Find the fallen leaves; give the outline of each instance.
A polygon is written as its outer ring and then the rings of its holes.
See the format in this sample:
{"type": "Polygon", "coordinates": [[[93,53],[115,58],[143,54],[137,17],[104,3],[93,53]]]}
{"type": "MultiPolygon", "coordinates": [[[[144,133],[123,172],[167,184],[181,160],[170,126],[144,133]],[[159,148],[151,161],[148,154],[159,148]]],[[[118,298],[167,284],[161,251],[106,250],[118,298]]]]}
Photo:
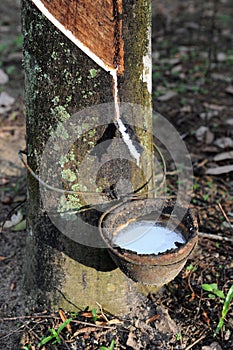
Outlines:
{"type": "Polygon", "coordinates": [[[203,142],[207,144],[211,144],[213,142],[214,138],[214,134],[210,131],[208,127],[204,126],[201,126],[196,130],[195,135],[197,140],[203,142]]]}
{"type": "Polygon", "coordinates": [[[128,336],[127,340],[126,345],[134,349],[138,348],[137,347],[137,340],[135,335],[131,330],[128,335],[128,336]]]}
{"type": "Polygon", "coordinates": [[[20,223],[23,219],[23,215],[21,211],[19,210],[17,213],[12,215],[10,220],[7,220],[4,224],[4,228],[10,228],[15,226],[20,223]]]}
{"type": "Polygon", "coordinates": [[[214,104],[212,103],[206,103],[208,102],[204,103],[204,107],[208,109],[219,111],[219,112],[224,110],[225,108],[225,106],[221,105],[214,104]]]}
{"type": "Polygon", "coordinates": [[[10,110],[10,109],[12,105],[15,101],[15,98],[14,98],[8,94],[9,93],[3,91],[3,92],[0,93],[0,113],[3,113],[9,110],[10,110]]]}
{"type": "Polygon", "coordinates": [[[73,339],[80,335],[81,334],[89,333],[94,332],[96,331],[96,327],[86,326],[88,327],[85,327],[81,328],[76,331],[75,331],[70,340],[70,342],[74,340],[73,339]]]}
{"type": "Polygon", "coordinates": [[[233,95],[233,86],[232,85],[228,86],[225,90],[225,92],[231,95],[233,95]]]}
{"type": "Polygon", "coordinates": [[[204,310],[203,309],[202,315],[205,322],[209,327],[210,325],[210,318],[208,316],[207,312],[204,310]]]}
{"type": "Polygon", "coordinates": [[[1,69],[0,70],[0,85],[2,85],[6,84],[9,80],[9,78],[7,74],[1,69]]]}
{"type": "Polygon", "coordinates": [[[171,99],[177,95],[177,92],[176,92],[172,90],[168,90],[170,91],[165,91],[167,92],[163,95],[162,95],[157,98],[159,100],[157,101],[164,102],[165,102],[171,99]]]}
{"type": "Polygon", "coordinates": [[[214,145],[215,145],[220,148],[225,149],[225,148],[229,148],[233,147],[233,139],[229,137],[221,137],[219,138],[214,141],[214,145]]]}
{"type": "Polygon", "coordinates": [[[226,120],[226,124],[232,126],[233,126],[233,118],[230,118],[226,120]]]}
{"type": "Polygon", "coordinates": [[[221,346],[216,342],[211,343],[210,345],[206,346],[202,346],[201,350],[222,350],[221,346]]]}
{"type": "Polygon", "coordinates": [[[213,160],[217,162],[218,161],[226,160],[229,159],[233,159],[233,151],[228,151],[230,152],[226,152],[220,153],[214,156],[213,160]]]}
{"type": "Polygon", "coordinates": [[[170,316],[168,310],[168,309],[161,305],[157,307],[157,311],[159,316],[159,321],[160,322],[156,323],[156,329],[163,334],[172,333],[175,335],[177,334],[178,330],[178,328],[175,322],[170,316]]]}
{"type": "MultiPolygon", "coordinates": [[[[59,309],[59,315],[63,323],[64,322],[68,319],[67,318],[63,310],[61,309],[59,309]]],[[[70,324],[69,322],[66,326],[67,330],[71,335],[72,333],[72,329],[70,325],[70,324]]]]}
{"type": "Polygon", "coordinates": [[[206,174],[211,175],[219,175],[231,172],[233,171],[233,165],[226,165],[224,166],[219,166],[214,168],[210,168],[206,170],[206,174]]]}
{"type": "Polygon", "coordinates": [[[3,228],[10,229],[15,232],[20,231],[22,231],[26,229],[26,219],[23,219],[23,215],[20,209],[17,213],[12,215],[10,220],[3,221],[1,224],[2,227],[3,225],[3,228]]]}

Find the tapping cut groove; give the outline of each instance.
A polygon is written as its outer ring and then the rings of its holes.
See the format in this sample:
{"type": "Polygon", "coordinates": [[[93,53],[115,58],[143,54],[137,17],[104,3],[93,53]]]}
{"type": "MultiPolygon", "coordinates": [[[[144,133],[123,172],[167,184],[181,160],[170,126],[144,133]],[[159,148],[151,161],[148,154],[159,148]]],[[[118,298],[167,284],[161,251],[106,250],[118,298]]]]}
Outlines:
{"type": "Polygon", "coordinates": [[[52,0],[32,0],[35,4],[46,16],[50,20],[68,37],[81,49],[98,64],[107,71],[111,71],[118,68],[118,73],[123,73],[124,69],[124,56],[122,32],[122,0],[52,0]]]}

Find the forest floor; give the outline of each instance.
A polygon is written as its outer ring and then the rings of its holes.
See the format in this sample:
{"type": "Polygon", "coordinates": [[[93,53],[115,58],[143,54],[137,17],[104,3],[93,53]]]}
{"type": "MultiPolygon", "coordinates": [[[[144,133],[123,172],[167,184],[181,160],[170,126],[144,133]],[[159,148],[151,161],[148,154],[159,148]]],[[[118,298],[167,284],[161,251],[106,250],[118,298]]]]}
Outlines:
{"type": "MultiPolygon", "coordinates": [[[[199,213],[199,229],[201,233],[196,251],[179,275],[156,295],[149,295],[146,305],[139,305],[135,313],[124,320],[108,315],[108,323],[103,315],[95,315],[89,309],[74,315],[59,312],[52,314],[47,310],[35,315],[30,315],[25,307],[25,301],[22,290],[23,272],[23,264],[25,253],[25,206],[15,207],[26,202],[26,172],[22,167],[17,155],[17,150],[25,147],[25,124],[23,94],[22,37],[20,31],[20,0],[1,0],[0,5],[0,143],[0,223],[7,219],[9,228],[5,227],[0,234],[0,349],[37,349],[42,337],[51,335],[49,329],[57,329],[66,319],[72,316],[71,327],[67,326],[52,341],[45,342],[41,349],[100,349],[105,346],[111,349],[205,350],[233,350],[233,311],[231,303],[224,325],[217,336],[213,336],[221,314],[226,295],[233,284],[233,132],[233,6],[232,0],[159,1],[155,2],[153,22],[153,105],[155,110],[165,117],[174,125],[188,148],[193,164],[194,180],[191,204],[199,213]],[[202,289],[203,283],[213,292],[202,289]],[[16,216],[12,217],[14,207],[16,216]]],[[[173,190],[173,183],[168,181],[167,190],[172,196],[173,190]]]]}

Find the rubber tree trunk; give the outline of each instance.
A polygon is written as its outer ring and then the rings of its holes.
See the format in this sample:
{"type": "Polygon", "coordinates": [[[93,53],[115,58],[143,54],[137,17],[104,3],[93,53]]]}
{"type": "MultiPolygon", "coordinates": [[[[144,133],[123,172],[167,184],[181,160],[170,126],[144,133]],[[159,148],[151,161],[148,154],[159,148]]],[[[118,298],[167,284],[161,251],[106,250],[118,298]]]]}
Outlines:
{"type": "MultiPolygon", "coordinates": [[[[143,293],[147,293],[149,289],[128,279],[113,263],[105,249],[89,247],[76,242],[61,233],[52,222],[48,216],[41,198],[38,181],[29,173],[28,178],[28,208],[27,223],[28,227],[27,248],[24,284],[28,294],[29,305],[45,308],[49,307],[53,309],[60,307],[70,310],[74,310],[75,306],[82,308],[87,306],[96,307],[96,302],[100,303],[107,310],[115,314],[125,314],[143,298],[143,293]]],[[[112,78],[110,74],[102,69],[51,24],[29,0],[22,0],[22,17],[24,41],[25,97],[27,125],[27,159],[28,163],[35,173],[40,174],[41,157],[46,144],[54,130],[65,120],[75,113],[88,107],[105,103],[113,102],[112,78]]],[[[123,2],[123,28],[125,69],[123,74],[119,76],[119,93],[122,102],[137,103],[150,108],[151,104],[151,88],[150,84],[151,74],[150,48],[151,10],[150,0],[132,0],[123,2]]],[[[102,138],[106,129],[100,128],[86,137],[82,137],[73,148],[77,163],[90,148],[90,144],[96,144],[98,140],[102,138]]],[[[141,142],[148,147],[152,147],[151,137],[141,129],[136,132],[141,142]]],[[[149,130],[151,125],[151,113],[142,116],[142,122],[145,130],[149,130]]],[[[70,171],[71,160],[66,160],[63,171],[70,171]]],[[[101,177],[106,179],[109,169],[107,165],[102,172],[101,177]]],[[[135,171],[129,170],[137,189],[137,179],[134,175],[135,171]]],[[[113,178],[109,178],[106,186],[110,186],[113,178]]],[[[68,186],[64,175],[64,187],[68,186]]],[[[61,133],[61,138],[68,138],[61,133]]],[[[126,166],[124,171],[129,172],[126,166]]],[[[148,163],[150,171],[152,166],[148,163]]]]}

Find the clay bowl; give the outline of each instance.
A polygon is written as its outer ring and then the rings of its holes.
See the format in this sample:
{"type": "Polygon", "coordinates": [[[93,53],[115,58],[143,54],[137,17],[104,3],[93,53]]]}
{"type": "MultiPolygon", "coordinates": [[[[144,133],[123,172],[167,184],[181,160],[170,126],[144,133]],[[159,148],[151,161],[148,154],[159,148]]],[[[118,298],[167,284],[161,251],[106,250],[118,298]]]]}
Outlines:
{"type": "Polygon", "coordinates": [[[124,203],[103,214],[99,223],[99,230],[102,238],[112,258],[118,267],[130,278],[135,281],[144,284],[153,285],[160,287],[174,279],[184,266],[197,244],[198,239],[197,234],[198,229],[196,219],[193,213],[189,210],[176,206],[176,212],[178,215],[174,215],[174,203],[163,203],[159,200],[155,199],[141,199],[124,203]],[[175,227],[181,233],[186,242],[177,247],[158,254],[137,254],[137,252],[122,248],[113,243],[113,238],[120,233],[123,227],[127,226],[127,223],[133,220],[146,220],[153,219],[156,224],[171,227],[175,227]],[[178,218],[179,212],[185,213],[181,221],[178,218]]]}

